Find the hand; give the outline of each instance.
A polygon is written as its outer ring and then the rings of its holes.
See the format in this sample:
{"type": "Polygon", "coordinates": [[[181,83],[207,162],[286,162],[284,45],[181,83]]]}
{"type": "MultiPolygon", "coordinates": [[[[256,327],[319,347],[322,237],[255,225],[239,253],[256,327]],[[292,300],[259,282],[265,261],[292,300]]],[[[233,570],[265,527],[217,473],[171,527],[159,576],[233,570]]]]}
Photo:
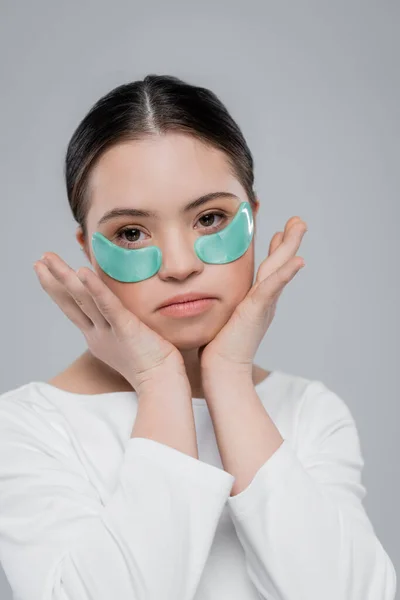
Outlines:
{"type": "Polygon", "coordinates": [[[308,226],[296,215],[287,221],[284,232],[277,232],[271,239],[268,256],[261,264],[258,270],[255,282],[243,300],[237,307],[229,320],[213,339],[199,350],[203,379],[207,379],[212,375],[217,377],[221,370],[245,373],[252,377],[253,362],[256,352],[275,315],[277,302],[285,286],[304,265],[303,259],[295,256],[308,226]]]}
{"type": "Polygon", "coordinates": [[[43,258],[35,263],[35,269],[42,287],[56,303],[70,320],[82,331],[92,354],[118,372],[133,385],[137,394],[147,382],[170,369],[186,377],[186,372],[182,355],[177,348],[148,327],[134,314],[122,305],[119,299],[94,271],[86,267],[82,267],[75,272],[56,253],[46,253],[43,258]]]}

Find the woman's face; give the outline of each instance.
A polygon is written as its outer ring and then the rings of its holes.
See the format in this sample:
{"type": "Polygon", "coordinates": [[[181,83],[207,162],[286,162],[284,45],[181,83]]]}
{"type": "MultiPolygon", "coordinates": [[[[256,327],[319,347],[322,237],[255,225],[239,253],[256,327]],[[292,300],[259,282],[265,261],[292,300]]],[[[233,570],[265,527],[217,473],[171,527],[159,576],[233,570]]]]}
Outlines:
{"type": "MultiPolygon", "coordinates": [[[[234,217],[241,202],[248,200],[245,190],[231,172],[224,153],[209,147],[192,137],[177,132],[138,141],[126,142],[112,148],[103,154],[92,172],[90,182],[90,207],[87,218],[88,239],[84,241],[79,227],[76,237],[83,247],[96,273],[119,298],[125,307],[134,313],[145,323],[181,350],[195,349],[209,342],[229,319],[238,303],[245,297],[253,282],[254,274],[254,237],[248,250],[242,257],[230,263],[219,265],[203,263],[194,251],[194,243],[197,237],[220,230],[234,217]],[[150,278],[136,283],[123,283],[111,278],[98,267],[90,243],[91,235],[98,230],[114,243],[126,248],[140,248],[156,244],[162,251],[162,264],[160,270],[150,278]],[[217,299],[210,308],[197,316],[176,318],[161,314],[158,309],[161,304],[174,295],[188,292],[203,292],[217,299]],[[115,216],[99,224],[106,213],[119,208],[152,211],[158,216],[147,217],[129,216],[115,216]],[[186,204],[210,192],[228,192],[233,196],[216,198],[188,212],[182,212],[186,204]],[[226,214],[226,221],[223,216],[208,214],[214,211],[226,214]]],[[[259,208],[253,210],[254,217],[259,208]]]]}

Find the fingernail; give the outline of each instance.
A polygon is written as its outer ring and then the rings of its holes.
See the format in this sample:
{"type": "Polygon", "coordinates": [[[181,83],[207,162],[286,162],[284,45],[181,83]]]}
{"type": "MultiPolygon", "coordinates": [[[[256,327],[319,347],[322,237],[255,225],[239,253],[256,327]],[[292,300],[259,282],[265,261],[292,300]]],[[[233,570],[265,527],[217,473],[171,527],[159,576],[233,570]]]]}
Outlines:
{"type": "Polygon", "coordinates": [[[80,272],[81,273],[77,273],[78,278],[79,278],[82,283],[86,283],[87,280],[85,274],[80,272]]]}

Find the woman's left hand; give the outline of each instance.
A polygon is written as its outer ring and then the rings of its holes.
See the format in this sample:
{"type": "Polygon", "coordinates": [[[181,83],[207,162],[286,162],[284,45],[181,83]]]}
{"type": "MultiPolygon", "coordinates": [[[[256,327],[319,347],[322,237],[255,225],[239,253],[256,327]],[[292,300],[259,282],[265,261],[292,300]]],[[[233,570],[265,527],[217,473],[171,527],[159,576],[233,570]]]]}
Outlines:
{"type": "Polygon", "coordinates": [[[262,262],[258,269],[256,279],[252,287],[226,323],[213,340],[199,350],[203,378],[217,377],[221,372],[244,373],[252,377],[253,361],[257,350],[274,317],[278,300],[285,286],[305,264],[303,259],[295,255],[307,230],[306,222],[296,216],[289,219],[283,232],[276,232],[270,242],[268,257],[262,262]]]}

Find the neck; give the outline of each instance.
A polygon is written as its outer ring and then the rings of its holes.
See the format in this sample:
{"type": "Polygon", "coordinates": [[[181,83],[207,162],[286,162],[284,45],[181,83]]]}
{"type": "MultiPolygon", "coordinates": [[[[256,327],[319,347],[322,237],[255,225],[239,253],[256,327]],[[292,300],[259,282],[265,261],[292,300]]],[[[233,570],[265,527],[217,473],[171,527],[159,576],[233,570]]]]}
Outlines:
{"type": "MultiPolygon", "coordinates": [[[[98,393],[118,391],[135,391],[131,384],[118,372],[102,361],[98,360],[88,349],[70,366],[69,370],[75,373],[74,378],[78,381],[82,379],[90,389],[94,390],[90,393],[98,393]]],[[[204,398],[204,392],[202,384],[200,365],[198,358],[198,349],[187,351],[181,351],[183,357],[188,378],[191,388],[193,397],[204,398]]],[[[256,384],[267,376],[269,372],[253,364],[253,382],[256,384]]]]}

